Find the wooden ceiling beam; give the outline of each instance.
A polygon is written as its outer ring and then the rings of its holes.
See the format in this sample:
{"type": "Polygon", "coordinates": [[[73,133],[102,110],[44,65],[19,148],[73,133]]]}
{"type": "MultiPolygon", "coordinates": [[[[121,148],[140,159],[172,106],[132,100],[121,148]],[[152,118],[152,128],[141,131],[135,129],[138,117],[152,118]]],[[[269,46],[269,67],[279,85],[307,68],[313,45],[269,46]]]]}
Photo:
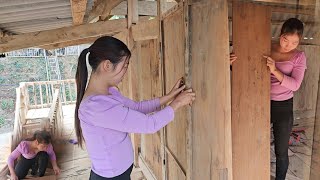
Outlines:
{"type": "Polygon", "coordinates": [[[87,0],[70,0],[71,6],[72,15],[73,19],[73,25],[79,25],[83,24],[83,22],[86,10],[87,4],[87,0]]]}
{"type": "Polygon", "coordinates": [[[267,4],[282,5],[286,5],[297,6],[295,5],[304,6],[315,6],[316,2],[316,0],[298,0],[300,1],[292,0],[250,0],[253,2],[259,2],[267,4]]]}
{"type": "Polygon", "coordinates": [[[127,19],[120,19],[118,20],[114,20],[94,23],[70,27],[59,28],[59,29],[43,31],[12,36],[0,38],[0,53],[5,52],[26,48],[54,44],[86,38],[103,36],[104,35],[112,35],[119,32],[123,31],[127,26],[127,19]]]}

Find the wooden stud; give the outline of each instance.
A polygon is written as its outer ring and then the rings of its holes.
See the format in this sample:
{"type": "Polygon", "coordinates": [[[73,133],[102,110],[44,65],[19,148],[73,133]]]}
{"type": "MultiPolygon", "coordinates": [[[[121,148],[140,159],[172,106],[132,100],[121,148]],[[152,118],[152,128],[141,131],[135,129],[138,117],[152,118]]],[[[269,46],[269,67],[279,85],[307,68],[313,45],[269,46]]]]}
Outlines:
{"type": "MultiPolygon", "coordinates": [[[[314,133],[313,152],[312,157],[311,172],[310,176],[310,180],[316,180],[320,178],[320,171],[319,173],[320,167],[320,122],[320,80],[319,82],[318,89],[318,93],[316,111],[316,115],[314,133]]],[[[316,2],[315,15],[315,19],[317,19],[318,25],[318,30],[315,37],[314,37],[316,40],[318,45],[320,45],[320,24],[319,26],[320,18],[320,2],[318,1],[316,2]]],[[[320,78],[320,73],[319,75],[319,80],[320,78]]]]}
{"type": "Polygon", "coordinates": [[[41,84],[37,85],[39,86],[40,98],[40,102],[42,109],[43,107],[43,102],[42,89],[41,84]]]}
{"type": "Polygon", "coordinates": [[[70,0],[71,6],[72,15],[73,21],[73,25],[79,25],[83,24],[84,16],[86,12],[87,2],[87,0],[70,0]]]}

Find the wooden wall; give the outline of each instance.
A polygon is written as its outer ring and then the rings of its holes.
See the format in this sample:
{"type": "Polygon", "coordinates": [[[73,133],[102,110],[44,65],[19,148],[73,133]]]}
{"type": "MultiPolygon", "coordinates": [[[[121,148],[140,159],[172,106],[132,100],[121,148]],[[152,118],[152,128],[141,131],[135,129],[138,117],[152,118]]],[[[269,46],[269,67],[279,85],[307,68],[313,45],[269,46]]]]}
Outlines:
{"type": "Polygon", "coordinates": [[[266,59],[262,58],[263,54],[270,54],[271,40],[270,24],[271,13],[270,9],[266,6],[244,3],[233,3],[233,39],[234,51],[239,60],[234,63],[232,71],[232,123],[233,175],[236,180],[257,180],[255,179],[265,180],[270,179],[270,73],[267,68],[266,63],[266,59]]]}
{"type": "MultiPolygon", "coordinates": [[[[310,174],[310,166],[316,166],[317,161],[319,164],[319,160],[317,160],[317,138],[320,136],[317,136],[318,131],[315,125],[316,115],[317,101],[318,97],[319,85],[320,63],[318,55],[320,51],[320,47],[318,46],[304,45],[299,47],[299,49],[305,52],[307,59],[307,68],[305,74],[304,79],[299,90],[295,92],[294,99],[294,122],[295,128],[305,128],[306,133],[304,138],[306,139],[303,145],[299,146],[289,147],[295,154],[290,157],[290,163],[289,168],[292,173],[296,176],[302,179],[311,179],[310,174]]],[[[312,167],[311,174],[315,172],[319,172],[319,170],[317,171],[312,167]]]]}
{"type": "Polygon", "coordinates": [[[228,9],[227,8],[227,1],[223,0],[192,0],[189,15],[190,49],[191,77],[192,87],[195,91],[197,95],[197,99],[192,107],[192,166],[191,179],[232,179],[232,153],[231,130],[230,70],[229,57],[228,9]]]}
{"type": "MultiPolygon", "coordinates": [[[[184,77],[185,73],[186,73],[184,68],[185,66],[185,41],[183,8],[181,7],[176,11],[163,19],[163,42],[164,66],[165,88],[165,92],[169,93],[171,89],[179,78],[184,77]]],[[[186,179],[187,160],[187,156],[186,152],[187,148],[186,144],[187,130],[187,107],[178,111],[175,115],[174,121],[169,124],[165,129],[165,142],[166,156],[168,160],[166,164],[166,168],[167,176],[168,180],[179,180],[186,179]]]]}
{"type": "MultiPolygon", "coordinates": [[[[162,25],[162,60],[159,56],[159,40],[155,39],[135,42],[131,64],[122,87],[124,94],[136,100],[143,100],[161,96],[164,93],[168,93],[177,80],[181,77],[186,77],[187,83],[196,91],[197,99],[193,106],[179,110],[175,115],[174,121],[157,133],[150,135],[136,135],[132,137],[135,147],[136,163],[139,156],[151,171],[152,178],[172,180],[211,179],[223,180],[242,179],[250,180],[255,178],[270,179],[270,94],[269,96],[270,77],[262,55],[270,52],[270,37],[260,34],[270,34],[270,10],[265,6],[249,4],[235,4],[233,26],[238,30],[234,31],[234,50],[240,60],[234,64],[233,70],[232,93],[230,84],[227,3],[222,0],[191,0],[189,5],[180,3],[171,11],[163,16],[162,25]],[[243,9],[252,9],[247,12],[243,9]]],[[[299,48],[306,52],[308,59],[308,69],[303,83],[300,90],[296,93],[294,103],[296,122],[303,124],[311,124],[303,119],[314,119],[316,111],[316,99],[318,95],[319,65],[316,55],[320,47],[312,46],[302,46],[299,48]]],[[[311,166],[317,168],[319,163],[319,156],[315,151],[320,147],[315,143],[311,166]]],[[[311,169],[311,177],[318,178],[317,170],[311,169]]],[[[303,174],[310,172],[310,164],[309,170],[303,166],[303,174]]],[[[315,130],[314,138],[316,137],[319,130],[315,130]]],[[[309,161],[311,165],[311,159],[309,155],[309,161]]]]}

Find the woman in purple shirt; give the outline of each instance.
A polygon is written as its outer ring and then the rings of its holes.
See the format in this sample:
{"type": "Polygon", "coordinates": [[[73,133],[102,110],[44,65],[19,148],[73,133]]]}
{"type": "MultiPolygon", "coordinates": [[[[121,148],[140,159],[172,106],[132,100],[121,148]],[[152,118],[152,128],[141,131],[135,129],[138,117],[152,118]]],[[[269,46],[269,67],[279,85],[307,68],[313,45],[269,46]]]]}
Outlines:
{"type": "Polygon", "coordinates": [[[285,180],[287,171],[289,164],[288,151],[290,134],[292,130],[293,122],[293,92],[298,90],[303,80],[306,67],[306,57],[304,52],[297,50],[297,46],[298,46],[303,34],[303,23],[299,20],[295,18],[289,18],[282,26],[279,43],[273,44],[271,49],[271,53],[270,57],[264,56],[267,60],[267,65],[271,73],[271,121],[273,124],[273,130],[275,147],[276,161],[276,180],[285,180]]]}
{"type": "Polygon", "coordinates": [[[59,174],[60,170],[56,162],[56,156],[53,150],[51,143],[51,137],[49,133],[45,131],[36,131],[33,136],[33,137],[21,142],[16,148],[10,155],[8,159],[8,165],[10,172],[11,176],[11,180],[17,180],[24,179],[28,173],[30,168],[32,169],[31,174],[36,175],[40,177],[44,176],[48,163],[49,158],[50,158],[55,174],[59,174]],[[14,162],[20,155],[21,157],[16,166],[14,168],[14,162]]]}
{"type": "Polygon", "coordinates": [[[181,80],[178,81],[170,93],[165,96],[151,100],[139,102],[135,102],[125,97],[115,88],[122,80],[127,70],[131,53],[125,44],[116,38],[106,36],[98,39],[87,49],[83,50],[80,55],[76,74],[77,92],[77,98],[75,114],[75,125],[77,137],[81,147],[84,140],[92,165],[92,170],[90,176],[90,180],[116,179],[119,180],[129,180],[133,165],[134,154],[129,133],[154,133],[159,130],[173,120],[175,111],[183,106],[191,104],[195,99],[195,93],[190,89],[184,90],[185,86],[180,87],[181,80]],[[92,67],[92,72],[88,83],[88,68],[92,67]],[[171,102],[168,106],[160,111],[160,106],[171,102]]]}

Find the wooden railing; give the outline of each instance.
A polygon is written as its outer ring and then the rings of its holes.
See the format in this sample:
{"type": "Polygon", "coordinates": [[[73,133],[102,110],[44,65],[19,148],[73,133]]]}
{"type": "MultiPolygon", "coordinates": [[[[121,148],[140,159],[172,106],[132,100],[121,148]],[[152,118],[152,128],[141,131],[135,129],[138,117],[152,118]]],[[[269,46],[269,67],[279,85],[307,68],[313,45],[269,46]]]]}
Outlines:
{"type": "Polygon", "coordinates": [[[76,86],[75,81],[74,79],[70,79],[68,80],[49,81],[27,82],[23,83],[25,88],[23,90],[27,96],[27,100],[28,108],[46,108],[51,106],[54,89],[59,89],[60,91],[60,97],[62,105],[73,104],[76,102],[76,86]]]}

